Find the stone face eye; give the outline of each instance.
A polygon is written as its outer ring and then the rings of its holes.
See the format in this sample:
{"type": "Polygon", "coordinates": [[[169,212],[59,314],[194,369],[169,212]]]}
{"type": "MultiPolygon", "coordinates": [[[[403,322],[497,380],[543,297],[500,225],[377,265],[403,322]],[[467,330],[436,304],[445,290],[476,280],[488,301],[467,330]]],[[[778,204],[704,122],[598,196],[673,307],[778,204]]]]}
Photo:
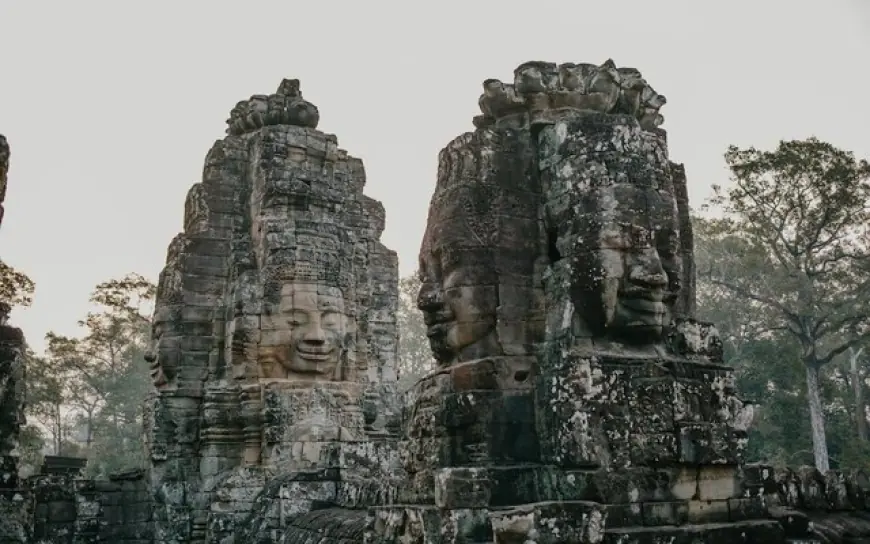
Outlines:
{"type": "Polygon", "coordinates": [[[321,322],[323,327],[331,329],[336,329],[340,328],[341,324],[341,314],[335,311],[327,311],[322,314],[321,322]]]}
{"type": "Polygon", "coordinates": [[[288,319],[288,323],[292,326],[295,327],[301,326],[307,324],[308,320],[308,315],[304,312],[298,310],[294,310],[290,315],[288,319]]]}

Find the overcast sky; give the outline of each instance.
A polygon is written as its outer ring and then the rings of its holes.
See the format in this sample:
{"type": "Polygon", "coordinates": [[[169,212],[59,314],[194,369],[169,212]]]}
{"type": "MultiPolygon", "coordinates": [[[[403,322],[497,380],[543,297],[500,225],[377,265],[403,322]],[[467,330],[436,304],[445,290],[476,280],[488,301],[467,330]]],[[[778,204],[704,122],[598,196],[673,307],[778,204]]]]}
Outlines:
{"type": "Polygon", "coordinates": [[[300,78],[304,96],[321,109],[320,129],[337,135],[341,146],[364,160],[368,176],[367,194],[382,201],[388,213],[384,242],[399,252],[401,273],[412,273],[435,180],[437,151],[455,136],[470,129],[484,78],[511,80],[513,68],[527,60],[600,63],[612,57],[619,66],[635,66],[669,102],[663,109],[672,159],[686,164],[693,206],[700,206],[712,183],[728,182],[722,155],[728,145],[771,147],[779,140],[816,136],[870,159],[870,0],[628,0],[507,2],[483,0],[395,1],[189,1],[150,0],[146,2],[0,0],[0,129],[13,149],[0,250],[4,261],[29,274],[38,286],[34,305],[12,316],[38,350],[48,329],[75,335],[77,321],[89,310],[88,295],[98,282],[135,271],[155,280],[164,262],[167,244],[181,228],[185,193],[200,177],[205,153],[224,133],[226,117],[235,103],[252,95],[273,93],[282,78],[300,78]]]}

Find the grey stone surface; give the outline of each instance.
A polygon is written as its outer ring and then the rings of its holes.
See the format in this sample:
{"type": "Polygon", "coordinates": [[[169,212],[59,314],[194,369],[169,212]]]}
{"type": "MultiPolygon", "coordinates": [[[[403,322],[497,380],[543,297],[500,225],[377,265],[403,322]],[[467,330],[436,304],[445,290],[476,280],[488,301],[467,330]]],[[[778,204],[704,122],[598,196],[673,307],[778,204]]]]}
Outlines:
{"type": "Polygon", "coordinates": [[[290,524],[287,512],[306,513],[315,503],[364,508],[391,497],[390,482],[399,475],[394,443],[386,424],[398,409],[395,387],[397,280],[397,256],[379,241],[386,220],[382,204],[364,195],[365,173],[362,162],[338,147],[337,137],[317,131],[318,109],[302,98],[298,80],[284,80],[275,94],[240,102],[231,113],[226,137],[215,144],[206,158],[202,181],[191,188],[185,204],[184,232],[172,241],[158,287],[150,358],[155,389],[148,406],[148,437],[152,483],[157,501],[156,522],[158,542],[224,542],[236,532],[262,537],[290,524]],[[311,481],[288,483],[296,492],[271,484],[293,474],[307,474],[311,481]]]}
{"type": "Polygon", "coordinates": [[[103,542],[114,542],[130,544],[149,544],[153,542],[153,532],[152,519],[153,503],[148,487],[148,481],[143,471],[134,471],[111,476],[109,480],[96,481],[80,479],[74,474],[44,474],[29,479],[28,485],[33,497],[34,508],[32,525],[33,531],[33,542],[59,544],[66,543],[87,544],[103,542]]]}
{"type": "Polygon", "coordinates": [[[2,226],[2,222],[4,211],[3,203],[5,199],[7,186],[7,179],[9,167],[10,153],[10,148],[7,139],[0,133],[0,226],[2,226]]]}
{"type": "Polygon", "coordinates": [[[670,161],[659,108],[666,102],[635,69],[619,68],[609,60],[601,65],[530,62],[517,67],[512,84],[486,80],[474,132],[459,136],[440,153],[437,183],[420,254],[421,286],[419,301],[439,368],[419,382],[413,394],[400,451],[408,477],[395,505],[373,509],[365,541],[374,543],[547,542],[782,542],[783,530],[762,505],[742,497],[738,476],[745,444],[747,411],[734,388],[732,370],[724,364],[715,326],[695,321],[694,258],[684,168],[670,161]]]}
{"type": "MultiPolygon", "coordinates": [[[[25,339],[21,330],[7,324],[11,307],[8,301],[0,300],[0,544],[28,542],[30,533],[30,505],[27,490],[22,488],[18,473],[18,443],[20,430],[24,420],[25,386],[25,363],[24,359],[25,339]]],[[[10,149],[5,137],[0,134],[0,224],[3,216],[3,202],[5,198],[10,155],[10,149]]]]}

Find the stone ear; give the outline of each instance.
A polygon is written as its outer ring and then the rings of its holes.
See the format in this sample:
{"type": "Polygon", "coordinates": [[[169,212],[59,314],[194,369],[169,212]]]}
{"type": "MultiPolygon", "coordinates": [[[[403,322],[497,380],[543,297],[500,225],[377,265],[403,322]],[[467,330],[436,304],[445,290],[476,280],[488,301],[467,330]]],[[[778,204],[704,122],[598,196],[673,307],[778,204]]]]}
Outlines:
{"type": "Polygon", "coordinates": [[[349,335],[347,335],[346,340],[341,347],[338,364],[333,372],[333,381],[350,381],[354,378],[351,374],[349,366],[349,349],[348,345],[349,341],[349,335]]]}

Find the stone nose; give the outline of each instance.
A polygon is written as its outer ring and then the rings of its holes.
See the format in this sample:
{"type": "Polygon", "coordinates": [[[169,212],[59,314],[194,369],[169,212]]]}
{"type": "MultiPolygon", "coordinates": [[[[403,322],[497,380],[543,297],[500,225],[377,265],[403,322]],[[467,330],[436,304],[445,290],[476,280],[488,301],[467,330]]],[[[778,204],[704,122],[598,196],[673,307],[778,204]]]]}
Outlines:
{"type": "Polygon", "coordinates": [[[153,342],[151,342],[145,351],[144,356],[145,361],[149,363],[155,362],[157,358],[156,349],[153,342]]]}
{"type": "Polygon", "coordinates": [[[417,299],[417,308],[424,312],[433,312],[441,310],[444,306],[443,298],[439,287],[432,283],[424,283],[421,287],[417,299]]]}
{"type": "Polygon", "coordinates": [[[647,248],[637,256],[632,265],[629,276],[631,283],[651,288],[663,288],[667,286],[667,277],[657,250],[654,248],[647,248]]]}
{"type": "Polygon", "coordinates": [[[319,321],[315,320],[310,323],[305,329],[303,340],[308,344],[320,346],[326,342],[326,337],[325,332],[319,321]]]}

